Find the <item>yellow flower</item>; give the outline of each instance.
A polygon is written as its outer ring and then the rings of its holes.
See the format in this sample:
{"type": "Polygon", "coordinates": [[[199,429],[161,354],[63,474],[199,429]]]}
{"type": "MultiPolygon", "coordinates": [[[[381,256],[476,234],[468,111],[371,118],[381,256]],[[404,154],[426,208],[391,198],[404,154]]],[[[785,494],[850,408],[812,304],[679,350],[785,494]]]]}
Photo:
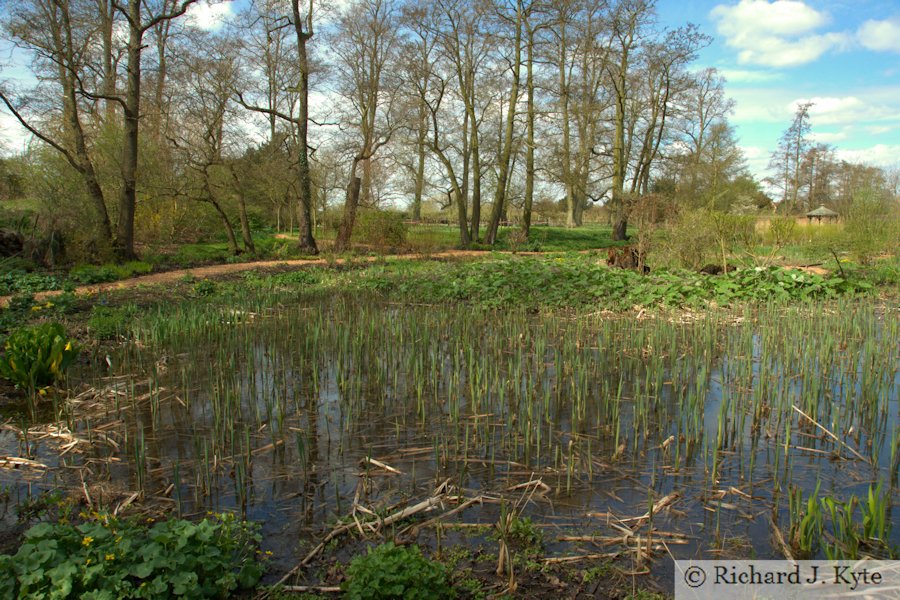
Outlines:
{"type": "Polygon", "coordinates": [[[31,307],[31,311],[36,312],[41,310],[42,308],[41,306],[37,305],[31,307]]]}
{"type": "Polygon", "coordinates": [[[92,559],[91,558],[87,558],[85,562],[86,565],[90,565],[92,561],[92,559]]]}
{"type": "Polygon", "coordinates": [[[110,561],[114,560],[115,558],[115,554],[111,553],[107,553],[105,556],[105,560],[110,561]]]}
{"type": "Polygon", "coordinates": [[[94,540],[94,538],[90,536],[87,536],[83,538],[82,543],[84,546],[90,546],[91,544],[94,540]]]}
{"type": "Polygon", "coordinates": [[[54,303],[48,301],[44,306],[49,309],[50,307],[51,309],[54,305],[54,303]]]}
{"type": "Polygon", "coordinates": [[[65,351],[70,351],[72,348],[72,342],[70,341],[66,344],[65,349],[65,351]]]}

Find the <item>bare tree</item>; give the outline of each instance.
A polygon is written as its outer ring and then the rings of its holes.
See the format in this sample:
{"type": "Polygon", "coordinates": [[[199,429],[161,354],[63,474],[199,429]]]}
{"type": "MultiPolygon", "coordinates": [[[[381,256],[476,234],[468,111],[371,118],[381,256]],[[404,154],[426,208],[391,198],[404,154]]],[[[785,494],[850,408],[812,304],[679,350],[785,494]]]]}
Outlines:
{"type": "Polygon", "coordinates": [[[645,34],[645,30],[653,15],[655,0],[620,0],[614,8],[612,19],[612,37],[616,58],[607,63],[614,96],[615,107],[611,198],[609,202],[613,224],[612,240],[627,240],[627,218],[628,208],[625,201],[624,187],[628,168],[628,150],[626,146],[626,130],[629,100],[633,98],[630,83],[630,75],[633,61],[645,34]]]}
{"type": "Polygon", "coordinates": [[[421,220],[421,208],[426,182],[426,165],[430,127],[428,100],[432,76],[436,60],[436,35],[434,27],[422,26],[423,22],[433,16],[433,12],[415,2],[404,5],[402,12],[401,25],[405,33],[400,69],[401,77],[405,79],[405,85],[410,91],[408,101],[413,108],[409,111],[415,121],[408,126],[413,138],[411,145],[415,148],[415,162],[411,164],[401,160],[402,165],[408,165],[413,177],[413,198],[411,206],[413,220],[421,220]]]}
{"type": "Polygon", "coordinates": [[[396,58],[397,28],[397,10],[390,0],[357,0],[348,6],[339,24],[333,49],[337,57],[337,66],[339,77],[338,90],[351,109],[351,116],[344,122],[351,123],[355,133],[355,151],[350,168],[343,218],[335,242],[336,251],[346,250],[349,246],[361,193],[367,203],[371,204],[372,188],[372,162],[379,150],[390,141],[396,122],[391,118],[392,106],[396,93],[396,82],[387,82],[387,71],[396,58]],[[361,164],[363,172],[361,178],[357,171],[361,164]]]}
{"type": "Polygon", "coordinates": [[[112,245],[113,235],[104,192],[99,182],[84,112],[89,111],[96,96],[84,88],[83,80],[90,67],[86,64],[87,50],[95,41],[93,22],[96,18],[95,7],[83,2],[71,2],[67,0],[32,0],[20,4],[4,25],[5,32],[15,45],[34,53],[32,68],[44,83],[27,93],[17,93],[6,87],[0,90],[0,98],[16,119],[33,135],[59,152],[81,177],[92,205],[101,239],[112,245]]]}
{"type": "Polygon", "coordinates": [[[513,135],[519,95],[522,46],[522,33],[525,10],[522,0],[516,0],[514,10],[514,16],[505,14],[506,6],[499,7],[498,13],[501,20],[511,22],[514,32],[513,49],[509,60],[512,77],[506,121],[502,139],[499,144],[498,161],[498,175],[492,210],[485,238],[486,243],[493,245],[496,241],[500,221],[504,211],[513,145],[513,135]]]}
{"type": "Polygon", "coordinates": [[[809,116],[809,110],[813,106],[813,102],[804,102],[797,106],[792,123],[782,136],[776,149],[772,154],[768,168],[776,170],[776,176],[767,180],[772,186],[782,188],[782,199],[789,212],[799,209],[799,202],[801,183],[801,160],[809,148],[809,140],[808,135],[811,128],[809,116]]]}
{"type": "Polygon", "coordinates": [[[199,178],[200,184],[191,196],[211,205],[222,221],[233,255],[241,252],[224,200],[232,196],[236,198],[244,250],[255,251],[246,210],[246,192],[243,180],[246,175],[242,166],[236,161],[234,140],[240,139],[242,132],[235,122],[232,99],[239,75],[236,45],[230,37],[219,37],[200,31],[193,31],[179,50],[184,59],[175,64],[179,92],[177,96],[177,117],[180,127],[170,135],[181,161],[199,178]]]}
{"type": "MultiPolygon", "coordinates": [[[[313,220],[314,200],[312,192],[308,135],[310,118],[309,109],[309,79],[311,74],[308,46],[314,35],[314,0],[309,0],[305,7],[301,8],[299,0],[290,0],[290,14],[279,14],[272,19],[293,29],[296,48],[297,81],[293,89],[296,95],[296,110],[282,112],[279,108],[273,108],[249,103],[241,91],[237,90],[238,102],[247,109],[279,118],[293,125],[296,133],[297,166],[299,203],[298,218],[299,237],[298,241],[300,250],[309,254],[318,254],[318,248],[313,235],[313,220]]],[[[271,5],[271,10],[280,10],[280,6],[271,5]]]]}

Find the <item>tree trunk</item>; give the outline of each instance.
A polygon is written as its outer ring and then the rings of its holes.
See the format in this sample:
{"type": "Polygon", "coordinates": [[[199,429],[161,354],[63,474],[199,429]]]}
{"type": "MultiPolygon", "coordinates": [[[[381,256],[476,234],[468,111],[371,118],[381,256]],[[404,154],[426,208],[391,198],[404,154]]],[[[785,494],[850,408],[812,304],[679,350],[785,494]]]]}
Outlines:
{"type": "Polygon", "coordinates": [[[111,98],[116,92],[116,73],[113,58],[113,38],[114,10],[110,0],[99,0],[100,24],[102,43],[103,78],[102,83],[103,94],[107,97],[105,104],[106,121],[111,123],[115,116],[116,102],[111,98]]]}
{"type": "Polygon", "coordinates": [[[425,167],[426,153],[425,144],[427,133],[427,116],[425,112],[425,107],[420,104],[419,109],[418,134],[416,143],[418,156],[415,184],[415,193],[412,208],[412,218],[415,222],[421,220],[421,206],[424,189],[425,175],[425,167]]]}
{"type": "Polygon", "coordinates": [[[318,254],[318,249],[312,232],[312,191],[308,151],[308,132],[309,110],[308,98],[309,88],[309,65],[306,45],[313,33],[303,31],[303,23],[299,11],[298,0],[292,0],[292,6],[300,72],[298,91],[298,113],[297,126],[299,197],[298,223],[299,227],[299,246],[302,251],[309,254],[318,254]]]}
{"type": "Polygon", "coordinates": [[[613,78],[615,85],[615,128],[613,152],[612,197],[610,202],[613,220],[613,241],[623,241],[627,239],[627,218],[624,205],[624,189],[626,162],[625,147],[626,74],[628,62],[628,52],[624,48],[619,67],[613,78]]]}
{"type": "MultiPolygon", "coordinates": [[[[233,163],[229,167],[235,186],[238,199],[240,224],[241,224],[242,238],[245,250],[252,253],[256,252],[254,243],[252,237],[252,233],[246,208],[246,200],[244,190],[240,179],[235,171],[233,163]]],[[[279,215],[279,223],[280,221],[280,213],[279,215]]]]}
{"type": "Polygon", "coordinates": [[[623,241],[627,240],[627,220],[622,216],[614,216],[613,226],[612,241],[623,241]]]}
{"type": "Polygon", "coordinates": [[[535,146],[534,131],[535,120],[533,66],[534,31],[529,24],[528,31],[527,60],[527,122],[526,175],[522,230],[526,241],[530,235],[533,201],[535,168],[534,151],[535,146]]]}
{"type": "Polygon", "coordinates": [[[566,31],[566,22],[560,22],[559,65],[560,105],[562,124],[562,163],[563,178],[566,191],[566,198],[567,228],[575,225],[573,212],[574,204],[574,188],[572,180],[571,166],[569,107],[569,95],[566,71],[567,61],[566,46],[567,42],[566,31]]]}
{"type": "Polygon", "coordinates": [[[355,222],[356,215],[359,202],[361,185],[361,178],[356,175],[355,164],[351,171],[351,180],[347,188],[344,212],[343,218],[339,228],[335,242],[335,252],[342,252],[348,250],[350,246],[350,240],[355,222]]]}
{"type": "Polygon", "coordinates": [[[516,32],[514,39],[515,49],[512,86],[510,95],[505,132],[501,147],[501,153],[499,164],[498,181],[486,239],[487,244],[492,245],[496,242],[499,229],[499,224],[504,212],[507,189],[507,182],[510,169],[510,159],[512,151],[514,126],[520,81],[521,46],[522,8],[520,0],[517,4],[516,32]]]}
{"type": "Polygon", "coordinates": [[[215,198],[212,189],[211,181],[209,180],[208,165],[202,169],[204,190],[206,194],[206,199],[214,208],[222,220],[228,240],[229,248],[232,254],[236,256],[240,254],[240,250],[233,227],[227,215],[215,198]]]}
{"type": "Polygon", "coordinates": [[[233,256],[239,255],[241,251],[237,241],[234,229],[227,215],[218,202],[211,198],[209,202],[220,216],[223,222],[228,240],[229,248],[233,256]]]}
{"type": "Polygon", "coordinates": [[[122,185],[119,202],[115,250],[121,260],[131,260],[136,258],[134,247],[134,224],[136,200],[136,183],[138,156],[140,105],[142,33],[141,26],[141,0],[131,0],[128,5],[129,17],[129,40],[127,50],[127,59],[126,88],[123,150],[121,167],[122,185]]]}
{"type": "Polygon", "coordinates": [[[157,25],[157,56],[158,62],[157,77],[154,90],[154,100],[156,113],[152,121],[153,133],[159,139],[167,128],[167,110],[165,106],[165,87],[167,76],[167,58],[166,51],[167,47],[171,21],[167,20],[157,25]]]}
{"type": "Polygon", "coordinates": [[[481,196],[481,182],[482,174],[479,144],[478,127],[473,103],[471,119],[471,144],[470,149],[472,156],[472,209],[470,239],[475,242],[479,242],[480,234],[481,196]]]}

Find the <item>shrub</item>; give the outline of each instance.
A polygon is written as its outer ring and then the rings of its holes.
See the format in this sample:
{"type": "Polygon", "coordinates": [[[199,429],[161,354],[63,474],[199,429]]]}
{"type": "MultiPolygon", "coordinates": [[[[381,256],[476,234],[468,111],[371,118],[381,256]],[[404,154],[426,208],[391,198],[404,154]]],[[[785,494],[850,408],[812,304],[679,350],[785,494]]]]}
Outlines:
{"type": "Polygon", "coordinates": [[[703,209],[683,212],[665,228],[659,237],[663,253],[676,259],[680,266],[694,270],[711,261],[725,265],[727,254],[734,252],[738,247],[749,245],[754,241],[756,217],[748,215],[739,215],[703,209]]]}
{"type": "Polygon", "coordinates": [[[77,354],[78,350],[71,340],[67,338],[64,328],[58,323],[45,323],[41,325],[20,328],[9,335],[4,345],[4,354],[0,362],[0,375],[14,383],[17,387],[26,389],[31,396],[40,387],[49,385],[60,379],[77,354]]]}
{"type": "Polygon", "coordinates": [[[255,560],[254,552],[260,539],[256,525],[236,521],[232,515],[221,515],[195,523],[175,519],[159,522],[148,528],[132,520],[121,520],[103,515],[96,515],[93,519],[79,525],[40,523],[25,533],[25,541],[14,556],[0,555],[0,596],[8,598],[103,598],[107,599],[188,597],[195,598],[224,597],[238,588],[253,588],[263,574],[263,565],[255,560]]]}
{"type": "Polygon", "coordinates": [[[790,243],[797,242],[799,235],[799,227],[795,218],[787,216],[773,216],[769,221],[769,225],[764,235],[765,240],[771,245],[776,248],[780,248],[790,243]]]}
{"type": "Polygon", "coordinates": [[[403,216],[400,212],[373,210],[361,210],[357,215],[354,231],[354,238],[360,242],[384,248],[403,246],[407,239],[407,227],[403,220],[403,216]]]}
{"type": "Polygon", "coordinates": [[[347,598],[352,600],[371,599],[433,599],[450,598],[454,596],[452,588],[448,584],[446,571],[443,565],[432,561],[423,556],[418,546],[399,547],[390,542],[369,549],[368,554],[356,556],[347,571],[348,579],[343,586],[347,598]]]}
{"type": "Polygon", "coordinates": [[[193,286],[193,292],[195,296],[206,297],[213,295],[217,290],[217,284],[212,280],[208,279],[204,279],[196,282],[193,286]]]}
{"type": "Polygon", "coordinates": [[[701,210],[682,212],[659,233],[658,243],[660,247],[659,257],[668,257],[678,266],[696,270],[708,262],[715,245],[714,239],[710,231],[698,225],[698,221],[705,212],[701,210]]]}
{"type": "Polygon", "coordinates": [[[900,235],[900,216],[896,207],[889,198],[879,196],[876,192],[868,190],[856,195],[848,210],[844,229],[845,245],[862,264],[867,264],[876,256],[896,246],[896,241],[900,235]]]}

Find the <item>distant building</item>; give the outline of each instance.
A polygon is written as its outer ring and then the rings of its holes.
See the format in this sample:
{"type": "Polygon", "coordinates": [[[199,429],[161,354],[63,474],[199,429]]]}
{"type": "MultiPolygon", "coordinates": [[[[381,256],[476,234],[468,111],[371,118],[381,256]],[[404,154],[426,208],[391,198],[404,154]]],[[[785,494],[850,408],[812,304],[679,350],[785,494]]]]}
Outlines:
{"type": "Polygon", "coordinates": [[[815,218],[816,222],[821,223],[823,219],[833,221],[840,217],[838,213],[825,207],[824,205],[820,205],[819,207],[805,214],[809,222],[812,222],[815,218]]]}

